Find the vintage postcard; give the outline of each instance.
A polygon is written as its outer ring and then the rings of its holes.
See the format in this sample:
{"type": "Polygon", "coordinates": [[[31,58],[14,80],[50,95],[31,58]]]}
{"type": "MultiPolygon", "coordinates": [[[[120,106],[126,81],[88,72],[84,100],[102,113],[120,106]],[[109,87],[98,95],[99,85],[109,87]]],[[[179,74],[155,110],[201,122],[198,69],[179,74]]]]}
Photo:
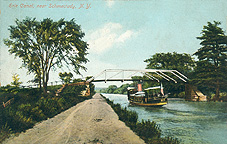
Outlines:
{"type": "Polygon", "coordinates": [[[0,0],[0,115],[0,143],[101,143],[105,144],[112,143],[148,143],[221,144],[226,143],[227,99],[227,78],[226,74],[227,66],[227,0],[222,0],[0,0]],[[111,100],[108,106],[101,94],[111,100]],[[123,107],[121,112],[117,112],[119,104],[123,107]]]}

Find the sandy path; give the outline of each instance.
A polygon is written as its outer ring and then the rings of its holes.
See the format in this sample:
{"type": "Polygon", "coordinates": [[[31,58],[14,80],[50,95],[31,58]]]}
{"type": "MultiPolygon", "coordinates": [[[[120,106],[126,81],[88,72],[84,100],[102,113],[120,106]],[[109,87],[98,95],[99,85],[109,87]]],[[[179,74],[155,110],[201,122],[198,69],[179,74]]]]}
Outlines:
{"type": "Polygon", "coordinates": [[[94,143],[96,144],[100,143],[107,144],[143,144],[144,142],[127,127],[126,127],[124,123],[118,120],[118,116],[113,110],[99,94],[95,94],[92,99],[82,102],[64,112],[61,113],[53,118],[49,119],[38,124],[32,128],[21,134],[17,137],[12,137],[4,142],[8,144],[29,144],[33,143],[40,144],[53,144],[57,143],[64,144],[62,143],[75,144],[90,144],[94,143]]]}

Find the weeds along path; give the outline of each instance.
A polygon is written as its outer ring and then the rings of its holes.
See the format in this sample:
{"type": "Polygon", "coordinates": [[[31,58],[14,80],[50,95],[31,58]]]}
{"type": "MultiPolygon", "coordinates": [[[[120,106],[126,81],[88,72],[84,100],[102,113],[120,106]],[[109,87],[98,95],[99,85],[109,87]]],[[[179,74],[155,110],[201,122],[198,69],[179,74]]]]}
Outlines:
{"type": "Polygon", "coordinates": [[[145,142],[136,135],[122,122],[118,120],[118,116],[113,110],[99,94],[95,94],[92,99],[82,102],[62,113],[52,118],[42,122],[38,124],[31,129],[27,130],[25,133],[21,133],[18,137],[12,137],[3,142],[5,144],[59,144],[67,143],[68,144],[91,144],[95,143],[111,144],[142,144],[145,142]]]}

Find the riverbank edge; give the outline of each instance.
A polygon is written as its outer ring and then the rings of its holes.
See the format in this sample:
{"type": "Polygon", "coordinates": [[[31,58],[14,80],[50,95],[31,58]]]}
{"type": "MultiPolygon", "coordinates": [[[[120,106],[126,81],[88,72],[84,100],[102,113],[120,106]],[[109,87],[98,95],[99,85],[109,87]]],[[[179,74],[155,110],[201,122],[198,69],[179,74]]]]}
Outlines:
{"type": "Polygon", "coordinates": [[[143,120],[141,121],[143,122],[138,121],[138,115],[136,112],[125,109],[127,108],[122,108],[120,105],[121,104],[114,104],[113,101],[110,100],[104,96],[105,95],[100,94],[106,101],[108,103],[118,116],[121,121],[125,123],[125,125],[129,127],[131,130],[148,144],[180,144],[180,142],[177,138],[169,137],[161,137],[161,130],[157,124],[156,123],[156,122],[148,120],[147,121],[143,120]],[[120,111],[120,113],[123,113],[123,116],[119,114],[118,110],[121,110],[120,111]],[[122,117],[127,117],[126,119],[122,117]],[[132,122],[130,119],[130,118],[132,118],[132,122]],[[119,105],[120,107],[120,109],[119,109],[119,105]],[[128,117],[129,119],[127,119],[128,117]]]}

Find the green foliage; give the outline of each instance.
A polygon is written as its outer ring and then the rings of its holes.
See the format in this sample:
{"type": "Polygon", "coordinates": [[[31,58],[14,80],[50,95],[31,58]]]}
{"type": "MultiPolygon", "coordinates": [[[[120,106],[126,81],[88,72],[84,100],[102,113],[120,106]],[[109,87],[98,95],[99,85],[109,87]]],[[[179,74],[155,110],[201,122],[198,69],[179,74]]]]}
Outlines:
{"type": "Polygon", "coordinates": [[[139,135],[140,137],[144,137],[142,138],[146,141],[145,142],[149,140],[150,139],[159,139],[161,135],[161,130],[160,130],[158,125],[154,122],[152,120],[152,122],[149,120],[146,121],[142,120],[142,122],[136,124],[136,126],[135,130],[138,136],[139,135]]]}
{"type": "MultiPolygon", "coordinates": [[[[220,101],[225,102],[227,102],[227,92],[221,92],[220,95],[220,101]]],[[[215,97],[215,94],[211,94],[211,99],[215,97]]]]}
{"type": "Polygon", "coordinates": [[[16,86],[14,87],[19,87],[21,83],[22,84],[23,83],[18,81],[20,80],[18,73],[17,75],[15,72],[15,75],[14,73],[12,77],[13,81],[12,83],[11,81],[11,85],[16,86]]]}
{"type": "Polygon", "coordinates": [[[44,115],[51,117],[54,115],[58,114],[58,109],[61,110],[58,106],[58,101],[52,98],[46,98],[42,97],[37,103],[38,106],[40,110],[42,110],[44,115]]]}
{"type": "Polygon", "coordinates": [[[118,87],[115,85],[111,85],[107,88],[106,89],[102,89],[98,92],[103,93],[107,93],[122,94],[127,94],[127,88],[134,85],[135,84],[125,84],[121,85],[120,87],[118,87]]]}
{"type": "MultiPolygon", "coordinates": [[[[35,123],[30,116],[26,115],[23,114],[23,111],[16,109],[12,108],[14,107],[8,107],[4,109],[4,121],[7,122],[11,129],[16,132],[24,130],[32,127],[35,123]]],[[[17,105],[16,108],[18,108],[17,105]]]]}
{"type": "Polygon", "coordinates": [[[26,104],[22,104],[18,106],[18,110],[22,112],[24,116],[29,117],[34,121],[40,121],[46,118],[45,114],[43,112],[38,106],[34,107],[32,107],[32,105],[28,103],[26,104]]]}
{"type": "Polygon", "coordinates": [[[68,21],[61,19],[58,21],[54,21],[49,18],[38,21],[34,18],[27,18],[21,21],[16,18],[16,26],[9,26],[10,36],[8,39],[4,39],[5,45],[9,47],[9,53],[13,54],[22,60],[23,64],[22,66],[28,69],[28,73],[34,73],[37,80],[41,87],[41,82],[43,83],[44,93],[45,95],[47,91],[47,85],[49,78],[49,73],[51,69],[60,68],[64,65],[68,66],[71,65],[74,67],[74,72],[80,75],[80,70],[86,70],[86,68],[82,65],[88,62],[88,59],[86,58],[88,46],[86,42],[82,40],[85,34],[82,31],[80,26],[76,24],[74,19],[68,21]]]}
{"type": "Polygon", "coordinates": [[[56,85],[54,86],[48,86],[47,89],[52,95],[56,93],[58,89],[59,89],[63,86],[61,85],[56,85]]]}
{"type": "MultiPolygon", "coordinates": [[[[176,70],[188,76],[189,78],[193,76],[190,74],[195,66],[195,62],[191,55],[185,53],[181,54],[176,53],[176,52],[171,53],[167,52],[169,53],[157,53],[152,56],[144,61],[145,62],[147,63],[147,69],[161,69],[172,70],[176,70]]],[[[176,97],[180,92],[184,91],[185,86],[183,82],[181,80],[176,84],[173,82],[171,82],[167,81],[158,75],[156,74],[155,74],[152,76],[156,77],[161,80],[162,84],[164,85],[165,91],[172,94],[171,97],[174,97],[174,94],[176,94],[176,97]]],[[[152,86],[155,86],[160,85],[159,83],[149,82],[144,82],[144,88],[152,86]]],[[[171,74],[170,75],[170,76],[177,80],[178,78],[175,76],[171,74]]]]}
{"type": "Polygon", "coordinates": [[[90,83],[89,86],[90,90],[90,94],[93,95],[95,94],[95,85],[92,83],[90,83]]]}
{"type": "Polygon", "coordinates": [[[148,144],[177,144],[181,143],[175,138],[169,137],[161,137],[161,131],[159,127],[155,122],[148,120],[147,121],[143,120],[140,123],[138,120],[138,114],[134,111],[130,111],[126,109],[128,108],[122,108],[120,104],[114,104],[113,101],[111,101],[108,99],[104,97],[105,98],[107,102],[119,116],[119,120],[123,121],[128,126],[141,138],[148,144]]]}
{"type": "Polygon", "coordinates": [[[107,93],[113,93],[117,88],[117,86],[115,85],[110,85],[107,90],[107,93]]]}
{"type": "Polygon", "coordinates": [[[227,77],[226,73],[227,69],[227,37],[224,33],[223,29],[218,26],[222,23],[214,21],[214,23],[208,22],[207,26],[204,26],[202,32],[201,31],[202,36],[196,38],[200,40],[201,40],[201,48],[197,50],[198,51],[193,54],[197,56],[198,56],[199,61],[197,63],[194,74],[195,78],[194,77],[192,81],[202,88],[205,86],[205,87],[210,88],[215,90],[216,92],[214,99],[214,100],[218,100],[219,96],[220,90],[226,90],[227,82],[227,77]]]}
{"type": "Polygon", "coordinates": [[[11,129],[7,124],[7,123],[1,127],[0,132],[0,143],[3,142],[4,139],[8,138],[11,133],[12,133],[11,129]]]}
{"type": "Polygon", "coordinates": [[[2,92],[2,96],[0,98],[1,101],[1,98],[5,97],[3,96],[8,97],[4,100],[2,100],[2,102],[7,100],[6,99],[8,100],[9,98],[13,98],[13,96],[17,94],[19,92],[20,88],[18,87],[16,87],[8,85],[4,87],[1,87],[0,90],[1,94],[2,92]]]}
{"type": "Polygon", "coordinates": [[[61,73],[60,71],[59,76],[63,83],[64,82],[66,84],[70,83],[71,79],[72,79],[73,75],[71,72],[67,73],[68,72],[61,73]]]}
{"type": "Polygon", "coordinates": [[[84,81],[81,79],[75,79],[74,78],[73,83],[82,82],[84,81]]]}
{"type": "Polygon", "coordinates": [[[182,98],[186,97],[185,96],[185,91],[184,91],[180,93],[179,93],[177,97],[182,98]]]}
{"type": "MultiPolygon", "coordinates": [[[[161,138],[159,142],[157,143],[160,144],[180,144],[180,141],[176,138],[168,137],[164,137],[166,138],[161,138]]],[[[147,142],[152,144],[154,142],[147,142]]]]}
{"type": "Polygon", "coordinates": [[[183,54],[179,54],[175,52],[171,53],[167,52],[169,53],[158,53],[154,54],[151,58],[145,60],[144,62],[148,63],[147,64],[147,69],[170,69],[179,70],[177,71],[184,73],[182,74],[187,74],[192,71],[194,66],[195,66],[195,62],[192,57],[188,54],[184,53],[183,54]]]}

